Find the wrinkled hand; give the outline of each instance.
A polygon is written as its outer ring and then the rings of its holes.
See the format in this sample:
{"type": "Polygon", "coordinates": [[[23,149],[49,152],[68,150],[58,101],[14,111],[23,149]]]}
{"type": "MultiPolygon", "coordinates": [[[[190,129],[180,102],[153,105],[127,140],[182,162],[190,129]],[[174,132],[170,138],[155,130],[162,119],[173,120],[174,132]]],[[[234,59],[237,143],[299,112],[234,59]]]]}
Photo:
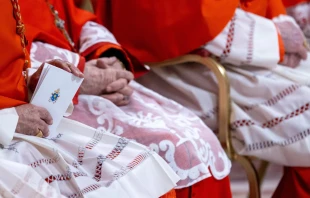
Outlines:
{"type": "Polygon", "coordinates": [[[300,56],[296,54],[285,54],[284,57],[283,62],[282,60],[281,64],[291,68],[295,68],[296,67],[300,64],[301,60],[300,56]]]}
{"type": "Polygon", "coordinates": [[[302,31],[296,25],[289,21],[284,21],[286,22],[279,22],[275,23],[279,30],[284,43],[285,53],[284,61],[280,64],[286,65],[284,66],[294,67],[298,66],[299,62],[303,60],[307,59],[307,50],[305,46],[304,45],[304,36],[302,31]]]}
{"type": "Polygon", "coordinates": [[[48,111],[46,109],[32,105],[33,104],[27,104],[19,106],[15,108],[19,117],[18,123],[17,125],[16,132],[22,134],[36,136],[38,133],[39,128],[43,133],[43,137],[44,137],[48,136],[49,132],[48,125],[51,125],[53,122],[52,118],[48,111]]]}
{"type": "MultiPolygon", "coordinates": [[[[118,82],[115,82],[110,85],[114,87],[113,92],[102,95],[102,97],[106,98],[114,103],[119,106],[123,106],[129,104],[130,100],[129,99],[133,92],[133,90],[129,85],[129,81],[123,79],[119,79],[118,82]],[[117,86],[118,83],[123,85],[125,86],[117,86]]],[[[111,68],[119,70],[123,70],[125,69],[123,63],[120,61],[115,57],[111,57],[107,58],[101,58],[97,60],[97,64],[96,66],[100,68],[105,69],[111,68]]]]}
{"type": "Polygon", "coordinates": [[[124,69],[123,63],[120,61],[115,57],[103,57],[105,58],[101,58],[97,59],[97,67],[104,69],[110,68],[117,69],[121,70],[124,69]]]}
{"type": "Polygon", "coordinates": [[[98,60],[92,60],[87,62],[84,71],[85,78],[82,84],[80,91],[81,94],[87,94],[101,96],[113,102],[118,105],[122,105],[125,103],[126,97],[132,95],[132,89],[128,86],[128,82],[133,79],[133,75],[130,71],[116,69],[108,67],[104,69],[97,67],[99,58],[98,60]]]}
{"type": "MultiPolygon", "coordinates": [[[[69,72],[78,77],[84,77],[83,73],[77,68],[71,64],[72,63],[67,62],[57,59],[49,61],[47,63],[59,68],[60,68],[68,72],[69,72]]],[[[44,66],[44,63],[43,63],[36,72],[32,75],[30,79],[28,87],[33,93],[35,89],[38,82],[44,66]]]]}

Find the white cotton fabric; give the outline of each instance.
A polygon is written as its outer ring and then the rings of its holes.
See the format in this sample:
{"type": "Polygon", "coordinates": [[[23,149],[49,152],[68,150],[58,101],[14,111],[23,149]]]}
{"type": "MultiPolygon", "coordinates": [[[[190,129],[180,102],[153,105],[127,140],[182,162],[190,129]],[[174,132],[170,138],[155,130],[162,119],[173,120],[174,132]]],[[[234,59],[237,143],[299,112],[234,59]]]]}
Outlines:
{"type": "Polygon", "coordinates": [[[0,112],[0,144],[5,145],[6,145],[10,144],[13,138],[18,121],[19,116],[18,115],[15,109],[16,108],[7,108],[5,109],[1,109],[0,112]]]}
{"type": "Polygon", "coordinates": [[[2,172],[0,179],[0,183],[7,184],[6,189],[16,195],[27,195],[34,194],[34,197],[39,197],[41,191],[35,190],[38,188],[34,184],[27,182],[24,175],[31,174],[44,186],[56,192],[59,196],[72,197],[100,197],[103,195],[109,195],[109,197],[130,197],[134,198],[147,197],[151,198],[158,197],[164,194],[174,187],[179,178],[169,166],[154,152],[139,144],[106,132],[106,131],[92,128],[81,123],[64,118],[57,130],[59,134],[53,138],[45,139],[16,133],[11,144],[0,150],[0,160],[4,159],[19,166],[27,165],[27,168],[20,169],[19,177],[13,179],[9,174],[14,175],[16,171],[13,166],[0,165],[0,169],[4,166],[8,173],[2,172]]]}
{"type": "MultiPolygon", "coordinates": [[[[222,33],[212,41],[203,47],[221,57],[230,82],[232,104],[231,127],[234,148],[239,154],[253,156],[275,163],[288,166],[295,166],[310,167],[310,149],[309,145],[310,137],[310,90],[309,86],[310,72],[310,58],[299,67],[295,69],[288,68],[277,64],[279,60],[279,51],[276,28],[272,27],[272,22],[241,10],[236,10],[235,32],[230,53],[225,57],[220,54],[225,51],[227,39],[229,24],[222,33]],[[253,50],[247,51],[238,48],[245,48],[252,37],[254,41],[253,50]],[[253,52],[253,62],[246,58],[253,52]],[[254,23],[254,36],[251,33],[250,29],[254,23]],[[249,20],[249,16],[256,21],[249,20]]],[[[218,127],[217,118],[218,114],[217,81],[215,75],[203,66],[195,63],[190,63],[182,65],[175,65],[164,68],[156,68],[137,81],[165,96],[174,100],[189,108],[205,122],[213,131],[217,131],[218,127]]],[[[282,16],[280,20],[286,20],[282,16]]]]}

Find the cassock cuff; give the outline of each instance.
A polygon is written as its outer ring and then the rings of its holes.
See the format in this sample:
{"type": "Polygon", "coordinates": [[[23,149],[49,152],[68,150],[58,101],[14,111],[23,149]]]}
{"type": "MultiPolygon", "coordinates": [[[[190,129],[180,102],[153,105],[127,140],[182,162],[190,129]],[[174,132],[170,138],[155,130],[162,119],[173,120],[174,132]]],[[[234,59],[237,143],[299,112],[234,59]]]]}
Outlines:
{"type": "Polygon", "coordinates": [[[5,109],[1,109],[0,112],[0,144],[5,145],[9,145],[13,138],[18,122],[19,117],[15,109],[16,108],[7,108],[5,109]]]}
{"type": "Polygon", "coordinates": [[[127,70],[133,72],[133,68],[130,59],[125,51],[125,50],[122,49],[122,47],[116,44],[107,42],[100,42],[90,47],[84,51],[81,55],[88,58],[86,59],[88,60],[93,59],[97,59],[101,57],[112,57],[114,56],[122,62],[127,70]]]}

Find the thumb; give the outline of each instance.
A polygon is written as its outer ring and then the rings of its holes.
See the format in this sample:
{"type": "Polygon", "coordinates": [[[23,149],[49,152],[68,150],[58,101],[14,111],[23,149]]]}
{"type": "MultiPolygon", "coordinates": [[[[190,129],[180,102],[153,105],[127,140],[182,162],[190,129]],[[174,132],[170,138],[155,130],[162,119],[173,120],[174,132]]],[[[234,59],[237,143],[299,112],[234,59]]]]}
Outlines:
{"type": "Polygon", "coordinates": [[[29,81],[29,85],[28,86],[32,93],[33,92],[34,92],[35,89],[41,74],[44,66],[44,62],[38,69],[31,77],[29,81]]]}
{"type": "Polygon", "coordinates": [[[99,59],[97,59],[97,61],[96,65],[98,68],[105,69],[109,68],[109,66],[106,62],[105,59],[101,58],[99,59]]]}

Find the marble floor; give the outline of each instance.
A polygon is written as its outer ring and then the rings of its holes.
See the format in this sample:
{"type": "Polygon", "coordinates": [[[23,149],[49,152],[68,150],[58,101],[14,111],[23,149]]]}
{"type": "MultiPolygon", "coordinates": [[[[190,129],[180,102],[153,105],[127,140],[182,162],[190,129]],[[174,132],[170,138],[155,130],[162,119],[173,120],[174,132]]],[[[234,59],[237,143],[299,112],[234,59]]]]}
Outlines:
{"type": "MultiPolygon", "coordinates": [[[[236,163],[233,163],[233,165],[232,170],[230,175],[231,183],[231,187],[233,195],[233,198],[247,198],[248,190],[248,185],[246,175],[244,171],[240,165],[236,163]]],[[[262,186],[262,198],[269,198],[271,197],[279,182],[281,178],[282,174],[282,167],[280,166],[275,165],[271,164],[268,168],[262,186]]]]}

